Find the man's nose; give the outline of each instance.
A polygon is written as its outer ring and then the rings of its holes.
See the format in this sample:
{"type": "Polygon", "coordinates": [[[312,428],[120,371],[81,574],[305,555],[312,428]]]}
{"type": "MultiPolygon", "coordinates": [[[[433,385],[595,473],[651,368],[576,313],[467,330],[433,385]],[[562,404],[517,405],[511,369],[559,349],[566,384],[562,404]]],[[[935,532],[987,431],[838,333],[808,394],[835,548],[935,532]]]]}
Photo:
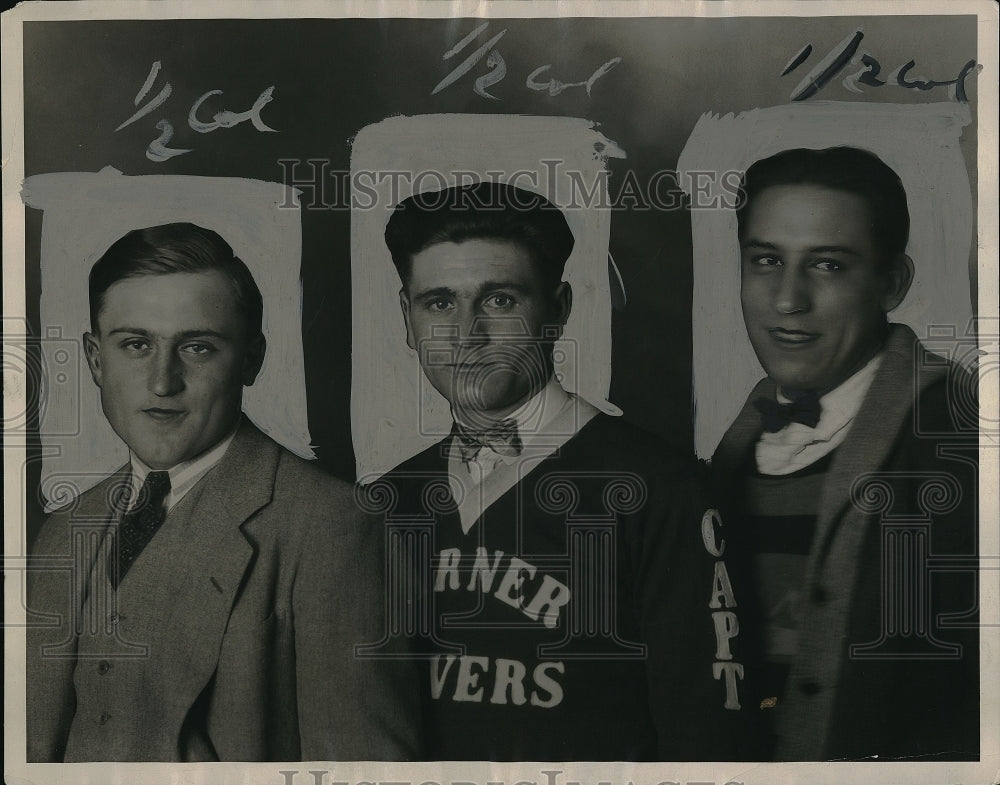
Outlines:
{"type": "Polygon", "coordinates": [[[778,279],[775,295],[775,307],[781,313],[788,314],[810,310],[811,300],[806,271],[793,267],[784,269],[778,279]]]}
{"type": "Polygon", "coordinates": [[[184,381],[183,364],[175,352],[168,350],[157,350],[152,358],[149,373],[149,388],[155,395],[163,397],[175,395],[184,389],[184,381]]]}
{"type": "Polygon", "coordinates": [[[488,318],[475,308],[467,308],[460,311],[456,324],[457,338],[462,345],[488,343],[491,336],[488,318]]]}

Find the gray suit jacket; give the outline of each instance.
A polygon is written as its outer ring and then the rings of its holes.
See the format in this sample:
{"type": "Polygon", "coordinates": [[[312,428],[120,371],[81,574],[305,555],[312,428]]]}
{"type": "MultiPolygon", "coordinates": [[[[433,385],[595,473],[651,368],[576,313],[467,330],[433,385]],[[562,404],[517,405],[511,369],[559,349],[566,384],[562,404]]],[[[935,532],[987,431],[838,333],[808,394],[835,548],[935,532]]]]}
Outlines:
{"type": "Polygon", "coordinates": [[[176,506],[115,592],[107,581],[101,551],[117,523],[113,501],[116,487],[128,479],[128,466],[47,519],[32,550],[33,567],[28,578],[28,604],[33,618],[46,620],[28,629],[27,674],[27,761],[96,760],[173,761],[182,760],[324,760],[407,759],[416,756],[416,684],[404,665],[355,658],[354,645],[378,640],[383,628],[383,552],[381,527],[358,511],[350,487],[287,452],[244,419],[226,455],[176,506]]]}

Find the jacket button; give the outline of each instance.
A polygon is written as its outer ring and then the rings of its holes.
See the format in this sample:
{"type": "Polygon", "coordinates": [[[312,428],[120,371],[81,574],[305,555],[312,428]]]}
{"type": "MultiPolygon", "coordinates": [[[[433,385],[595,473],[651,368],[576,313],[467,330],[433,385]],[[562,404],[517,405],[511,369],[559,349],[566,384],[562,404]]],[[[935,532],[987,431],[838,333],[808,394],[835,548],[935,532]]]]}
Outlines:
{"type": "Polygon", "coordinates": [[[112,667],[110,662],[106,660],[101,660],[98,664],[97,669],[99,674],[104,675],[110,671],[112,667]]]}
{"type": "Polygon", "coordinates": [[[800,689],[803,694],[811,696],[816,694],[820,691],[821,687],[819,684],[814,681],[805,681],[800,684],[800,689]]]}
{"type": "Polygon", "coordinates": [[[811,598],[813,603],[818,604],[825,604],[828,600],[828,592],[823,586],[817,586],[812,589],[811,598]]]}
{"type": "Polygon", "coordinates": [[[104,725],[111,719],[111,715],[107,713],[102,713],[97,720],[100,725],[104,725]]]}

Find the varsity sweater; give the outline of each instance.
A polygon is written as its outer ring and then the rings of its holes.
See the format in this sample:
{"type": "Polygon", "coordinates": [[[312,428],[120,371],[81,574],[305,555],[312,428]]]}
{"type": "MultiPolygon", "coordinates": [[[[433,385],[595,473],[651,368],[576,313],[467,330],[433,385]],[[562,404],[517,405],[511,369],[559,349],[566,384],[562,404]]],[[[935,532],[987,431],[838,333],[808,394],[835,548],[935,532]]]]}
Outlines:
{"type": "Polygon", "coordinates": [[[693,462],[675,455],[654,437],[602,414],[524,476],[464,533],[448,486],[447,461],[450,438],[412,458],[381,479],[369,491],[386,499],[386,527],[428,539],[419,561],[398,572],[417,577],[396,596],[410,597],[410,631],[424,663],[424,722],[430,759],[573,760],[725,759],[738,756],[741,681],[735,596],[719,554],[722,542],[705,505],[693,462]]]}

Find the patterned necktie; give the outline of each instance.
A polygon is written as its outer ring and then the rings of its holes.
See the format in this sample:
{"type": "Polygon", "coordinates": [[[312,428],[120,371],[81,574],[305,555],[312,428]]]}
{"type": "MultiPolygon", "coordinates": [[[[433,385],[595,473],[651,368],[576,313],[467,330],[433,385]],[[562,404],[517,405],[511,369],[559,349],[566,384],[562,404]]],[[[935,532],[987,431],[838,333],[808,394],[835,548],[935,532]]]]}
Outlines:
{"type": "Polygon", "coordinates": [[[796,422],[811,428],[815,428],[819,421],[821,413],[821,406],[818,395],[814,389],[804,391],[784,391],[791,402],[783,404],[768,398],[759,398],[754,401],[754,405],[762,413],[764,430],[771,433],[776,433],[791,423],[796,422]]]}
{"type": "Polygon", "coordinates": [[[170,481],[168,471],[153,471],[148,474],[139,492],[136,506],[121,519],[108,563],[108,578],[116,589],[132,565],[155,534],[166,517],[164,502],[170,491],[170,481]]]}
{"type": "Polygon", "coordinates": [[[457,442],[462,460],[466,464],[475,460],[483,448],[487,447],[499,456],[514,457],[520,455],[523,449],[516,422],[513,418],[508,418],[482,432],[475,432],[467,430],[456,424],[457,442]]]}

